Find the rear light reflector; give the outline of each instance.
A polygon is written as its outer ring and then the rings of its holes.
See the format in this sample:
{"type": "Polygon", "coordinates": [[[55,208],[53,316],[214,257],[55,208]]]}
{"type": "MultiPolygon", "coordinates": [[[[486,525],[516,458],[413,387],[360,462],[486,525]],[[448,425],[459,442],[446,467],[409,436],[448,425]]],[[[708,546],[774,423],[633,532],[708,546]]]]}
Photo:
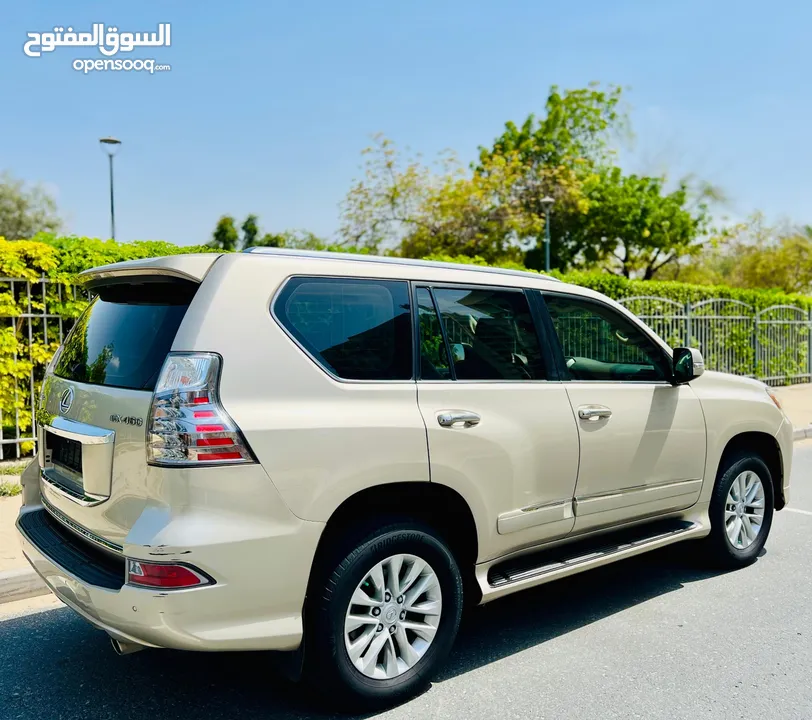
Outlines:
{"type": "Polygon", "coordinates": [[[234,444],[230,438],[201,438],[197,440],[196,445],[200,447],[221,446],[228,446],[234,444]]]}
{"type": "Polygon", "coordinates": [[[155,387],[149,418],[147,454],[149,464],[163,466],[190,466],[215,463],[234,464],[256,462],[239,429],[220,403],[218,393],[221,358],[213,353],[170,353],[166,359],[155,387]],[[208,447],[217,447],[213,452],[208,447]]]}
{"type": "Polygon", "coordinates": [[[147,563],[139,560],[128,559],[127,564],[128,571],[127,582],[132,585],[154,588],[176,589],[187,588],[211,584],[211,580],[199,572],[186,565],[182,565],[147,563]]]}
{"type": "Polygon", "coordinates": [[[198,452],[198,461],[212,461],[235,460],[241,458],[241,454],[238,452],[198,452]]]}

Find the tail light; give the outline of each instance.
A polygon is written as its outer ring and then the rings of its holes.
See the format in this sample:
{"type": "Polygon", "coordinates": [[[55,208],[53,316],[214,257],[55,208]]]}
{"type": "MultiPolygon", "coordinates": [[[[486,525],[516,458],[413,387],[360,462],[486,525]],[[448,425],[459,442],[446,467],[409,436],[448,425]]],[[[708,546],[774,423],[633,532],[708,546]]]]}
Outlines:
{"type": "Polygon", "coordinates": [[[212,584],[211,580],[200,572],[187,565],[149,563],[138,560],[128,559],[127,583],[144,587],[156,588],[179,589],[212,584]]]}
{"type": "Polygon", "coordinates": [[[163,366],[156,384],[149,416],[147,452],[149,464],[164,466],[200,466],[208,464],[233,464],[254,462],[253,455],[238,428],[219,402],[218,389],[221,359],[215,353],[170,353],[163,366]]]}

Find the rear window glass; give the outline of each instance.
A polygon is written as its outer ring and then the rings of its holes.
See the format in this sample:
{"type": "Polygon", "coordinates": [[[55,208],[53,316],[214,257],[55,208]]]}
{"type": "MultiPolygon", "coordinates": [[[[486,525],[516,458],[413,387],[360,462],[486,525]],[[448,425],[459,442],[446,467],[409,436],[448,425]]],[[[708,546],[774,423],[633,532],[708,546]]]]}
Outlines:
{"type": "Polygon", "coordinates": [[[294,278],[287,283],[274,306],[275,314],[284,327],[313,358],[333,374],[344,379],[371,380],[408,380],[412,378],[412,344],[411,319],[408,286],[406,282],[328,278],[294,278]]]}
{"type": "Polygon", "coordinates": [[[99,288],[97,296],[79,318],[66,339],[54,369],[56,376],[79,382],[132,389],[153,390],[158,375],[196,288],[193,283],[146,283],[137,285],[117,285],[99,288]]]}

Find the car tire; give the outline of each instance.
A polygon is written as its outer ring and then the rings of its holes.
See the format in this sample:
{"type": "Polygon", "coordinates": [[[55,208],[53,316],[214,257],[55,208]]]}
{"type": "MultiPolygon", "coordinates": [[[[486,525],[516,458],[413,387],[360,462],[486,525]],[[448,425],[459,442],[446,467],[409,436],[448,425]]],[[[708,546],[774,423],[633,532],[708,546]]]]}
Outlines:
{"type": "Polygon", "coordinates": [[[369,710],[397,704],[415,695],[427,685],[450,651],[458,630],[463,604],[463,583],[455,558],[441,537],[429,527],[411,522],[397,522],[348,541],[334,552],[313,587],[312,617],[308,623],[305,658],[307,679],[332,707],[337,705],[344,710],[369,710]],[[401,597],[391,594],[395,587],[405,588],[401,597]],[[438,616],[421,614],[424,610],[438,612],[438,616]],[[350,631],[359,619],[365,622],[350,631]],[[367,649],[359,656],[359,647],[367,649]],[[363,604],[352,602],[360,598],[363,604]]]}
{"type": "Polygon", "coordinates": [[[704,542],[708,557],[715,566],[724,569],[738,569],[752,564],[762,551],[770,531],[774,510],[773,479],[768,467],[757,454],[740,454],[726,459],[720,469],[710,503],[711,532],[704,542]],[[738,498],[744,492],[744,498],[738,498]]]}

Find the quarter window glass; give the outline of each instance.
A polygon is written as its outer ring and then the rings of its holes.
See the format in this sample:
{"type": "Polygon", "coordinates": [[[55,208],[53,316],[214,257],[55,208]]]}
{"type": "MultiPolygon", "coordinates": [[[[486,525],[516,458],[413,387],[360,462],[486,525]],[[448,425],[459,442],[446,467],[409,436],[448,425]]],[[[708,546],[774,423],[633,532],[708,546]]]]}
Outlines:
{"type": "Polygon", "coordinates": [[[429,290],[425,288],[417,288],[416,297],[418,306],[421,379],[428,380],[446,380],[451,379],[451,374],[447,350],[439,321],[429,290]]]}
{"type": "Polygon", "coordinates": [[[490,289],[484,287],[476,289],[435,288],[434,292],[449,344],[457,380],[527,380],[544,379],[545,375],[541,350],[528,303],[524,293],[490,289]]]}
{"type": "Polygon", "coordinates": [[[408,380],[412,378],[412,340],[408,285],[404,282],[326,278],[294,278],[286,285],[275,304],[275,311],[280,321],[299,343],[322,365],[340,378],[364,380],[408,380]]]}
{"type": "Polygon", "coordinates": [[[600,303],[587,301],[569,296],[547,295],[545,301],[561,346],[570,379],[592,381],[653,381],[667,379],[664,355],[648,336],[630,321],[612,309],[600,303]]]}

